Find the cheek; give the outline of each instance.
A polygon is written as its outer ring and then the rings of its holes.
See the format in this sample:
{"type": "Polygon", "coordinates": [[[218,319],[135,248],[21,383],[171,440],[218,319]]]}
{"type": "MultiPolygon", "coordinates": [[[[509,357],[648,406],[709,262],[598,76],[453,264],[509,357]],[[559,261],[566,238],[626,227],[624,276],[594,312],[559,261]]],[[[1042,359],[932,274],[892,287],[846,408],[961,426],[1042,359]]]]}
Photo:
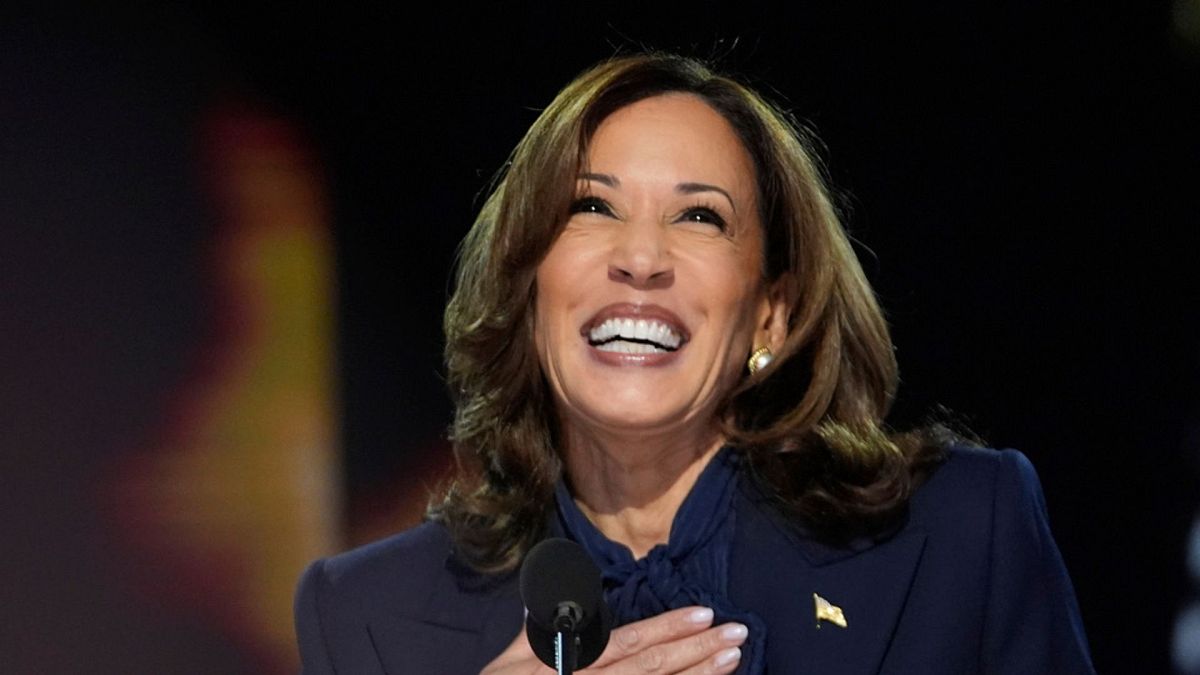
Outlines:
{"type": "Polygon", "coordinates": [[[540,363],[544,369],[546,365],[547,346],[552,327],[549,319],[553,312],[549,306],[553,300],[553,295],[543,287],[541,274],[539,273],[535,286],[535,298],[533,306],[532,337],[535,350],[540,363]]]}
{"type": "Polygon", "coordinates": [[[534,319],[532,323],[532,340],[536,356],[543,370],[545,369],[545,360],[544,356],[545,352],[544,345],[545,345],[544,336],[545,331],[539,306],[541,305],[535,302],[534,313],[534,319]]]}
{"type": "Polygon", "coordinates": [[[555,342],[562,339],[561,333],[565,330],[564,325],[568,323],[572,289],[579,283],[572,273],[574,268],[559,251],[552,249],[538,268],[535,280],[535,292],[533,334],[534,343],[540,357],[544,362],[547,351],[555,346],[555,342]]]}
{"type": "Polygon", "coordinates": [[[757,282],[747,283],[747,276],[738,278],[737,282],[730,285],[739,289],[728,297],[729,307],[726,319],[729,323],[729,361],[740,363],[755,347],[765,294],[762,284],[757,282]]]}
{"type": "Polygon", "coordinates": [[[739,310],[731,319],[734,323],[733,335],[731,341],[731,349],[730,360],[737,361],[743,358],[742,353],[748,358],[749,352],[753,350],[756,333],[757,312],[755,310],[755,298],[751,295],[747,295],[739,305],[739,310]]]}
{"type": "Polygon", "coordinates": [[[548,252],[538,268],[535,283],[538,307],[545,321],[552,321],[559,317],[555,316],[571,306],[586,289],[596,284],[593,278],[589,284],[589,276],[594,277],[597,269],[597,255],[587,247],[587,242],[564,233],[548,252]]]}
{"type": "Polygon", "coordinates": [[[739,251],[739,255],[719,267],[712,267],[725,272],[717,278],[714,274],[715,288],[711,290],[713,298],[720,298],[727,308],[726,313],[727,319],[734,324],[731,328],[735,333],[752,332],[764,292],[759,259],[739,251]]]}

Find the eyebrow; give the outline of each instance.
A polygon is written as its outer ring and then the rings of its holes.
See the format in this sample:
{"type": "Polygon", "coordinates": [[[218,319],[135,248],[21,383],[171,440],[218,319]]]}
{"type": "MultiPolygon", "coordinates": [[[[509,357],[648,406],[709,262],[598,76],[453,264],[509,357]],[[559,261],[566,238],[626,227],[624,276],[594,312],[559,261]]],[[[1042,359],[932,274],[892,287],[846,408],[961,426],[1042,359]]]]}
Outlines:
{"type": "Polygon", "coordinates": [[[582,173],[578,179],[581,180],[594,181],[614,189],[620,187],[620,181],[614,176],[609,174],[595,173],[582,173]]]}
{"type": "Polygon", "coordinates": [[[687,182],[689,183],[682,183],[676,186],[676,191],[682,194],[693,194],[705,192],[716,192],[722,195],[728,200],[733,211],[736,215],[737,210],[733,199],[727,191],[717,186],[703,183],[687,182]]]}
{"type": "MultiPolygon", "coordinates": [[[[729,202],[735,214],[737,213],[736,206],[731,196],[726,190],[714,185],[695,182],[679,183],[675,188],[676,192],[688,195],[706,192],[715,192],[724,196],[729,202]]],[[[608,174],[587,172],[579,175],[579,180],[594,181],[614,189],[620,188],[620,180],[615,176],[608,174]]]]}

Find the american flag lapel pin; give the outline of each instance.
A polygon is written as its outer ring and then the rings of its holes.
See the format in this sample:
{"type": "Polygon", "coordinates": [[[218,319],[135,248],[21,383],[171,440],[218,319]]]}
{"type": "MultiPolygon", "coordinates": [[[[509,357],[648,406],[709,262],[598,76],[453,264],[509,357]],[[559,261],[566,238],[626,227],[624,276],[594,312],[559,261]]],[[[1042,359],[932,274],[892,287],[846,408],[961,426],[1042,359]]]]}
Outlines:
{"type": "Polygon", "coordinates": [[[847,621],[841,608],[831,603],[827,600],[816,593],[813,593],[815,612],[817,623],[817,627],[819,630],[822,621],[827,621],[842,628],[847,628],[847,621]]]}

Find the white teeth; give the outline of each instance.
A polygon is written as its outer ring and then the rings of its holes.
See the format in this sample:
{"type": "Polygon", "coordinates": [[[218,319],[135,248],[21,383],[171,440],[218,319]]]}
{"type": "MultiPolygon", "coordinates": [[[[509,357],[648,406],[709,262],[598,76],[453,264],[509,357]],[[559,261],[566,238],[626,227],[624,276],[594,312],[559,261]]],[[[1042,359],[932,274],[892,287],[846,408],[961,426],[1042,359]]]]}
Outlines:
{"type": "Polygon", "coordinates": [[[640,354],[665,353],[669,350],[651,344],[643,343],[628,342],[623,340],[613,340],[613,341],[598,345],[597,350],[630,354],[640,354]]]}
{"type": "MultiPolygon", "coordinates": [[[[682,338],[666,324],[652,319],[639,319],[616,317],[606,320],[590,331],[589,338],[592,343],[606,343],[602,348],[614,343],[608,342],[617,338],[621,340],[646,340],[671,350],[678,348],[682,338]]],[[[644,346],[653,349],[654,345],[632,343],[636,346],[644,346]]],[[[648,353],[639,351],[630,353],[648,353]]],[[[607,351],[617,351],[615,348],[607,351]]]]}

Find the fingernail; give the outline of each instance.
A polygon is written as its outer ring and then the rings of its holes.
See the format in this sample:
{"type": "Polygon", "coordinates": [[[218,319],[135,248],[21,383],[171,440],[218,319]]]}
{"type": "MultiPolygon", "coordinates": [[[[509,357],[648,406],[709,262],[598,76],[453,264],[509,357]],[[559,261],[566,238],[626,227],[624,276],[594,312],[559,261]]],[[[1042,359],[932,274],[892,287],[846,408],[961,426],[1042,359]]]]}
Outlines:
{"type": "Polygon", "coordinates": [[[748,634],[748,630],[746,626],[742,624],[732,624],[722,629],[721,636],[724,640],[731,642],[739,642],[744,640],[748,634]]]}
{"type": "Polygon", "coordinates": [[[612,634],[616,636],[617,642],[624,648],[628,649],[634,647],[640,639],[640,635],[636,628],[631,627],[627,627],[612,634]]]}
{"type": "Polygon", "coordinates": [[[719,668],[733,663],[739,660],[741,656],[741,650],[735,647],[719,652],[714,659],[714,665],[719,668]]]}
{"type": "Polygon", "coordinates": [[[687,616],[687,620],[692,623],[702,625],[707,625],[711,623],[714,617],[714,613],[712,609],[708,608],[701,608],[690,612],[687,616]]]}

